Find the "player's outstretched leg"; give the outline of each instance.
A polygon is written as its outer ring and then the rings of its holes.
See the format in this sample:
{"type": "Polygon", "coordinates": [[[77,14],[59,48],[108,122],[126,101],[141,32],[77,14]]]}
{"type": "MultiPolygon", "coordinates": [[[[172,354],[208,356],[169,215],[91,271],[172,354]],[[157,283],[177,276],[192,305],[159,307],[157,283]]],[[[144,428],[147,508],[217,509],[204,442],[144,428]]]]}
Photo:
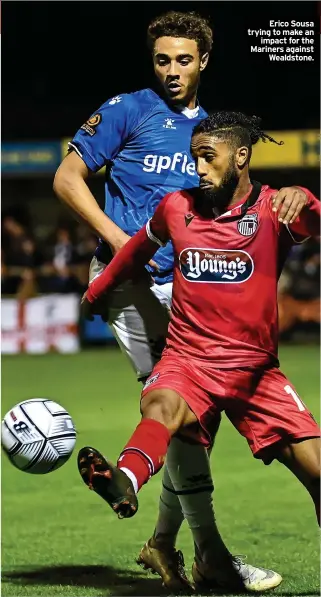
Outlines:
{"type": "Polygon", "coordinates": [[[279,450],[276,457],[281,462],[298,478],[308,491],[314,503],[318,523],[320,527],[320,437],[298,440],[294,443],[290,443],[285,446],[280,446],[279,450]]]}
{"type": "Polygon", "coordinates": [[[102,454],[92,447],[86,447],[81,449],[78,455],[78,469],[86,485],[102,497],[121,518],[126,518],[134,515],[138,508],[138,503],[136,494],[147,481],[162,468],[170,441],[172,435],[182,426],[191,424],[196,422],[196,418],[183,399],[175,391],[164,389],[158,389],[150,392],[143,397],[141,404],[142,419],[129,441],[121,453],[116,466],[112,465],[102,454]]]}

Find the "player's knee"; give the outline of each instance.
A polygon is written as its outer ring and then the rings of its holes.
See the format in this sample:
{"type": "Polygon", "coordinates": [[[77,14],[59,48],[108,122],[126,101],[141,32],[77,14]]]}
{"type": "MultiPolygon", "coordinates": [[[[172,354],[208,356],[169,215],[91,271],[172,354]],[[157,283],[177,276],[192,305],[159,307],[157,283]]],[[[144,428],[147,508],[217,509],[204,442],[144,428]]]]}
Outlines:
{"type": "Polygon", "coordinates": [[[314,451],[311,455],[308,471],[307,484],[307,488],[315,502],[320,500],[320,454],[318,450],[318,452],[314,451]]]}
{"type": "Polygon", "coordinates": [[[158,390],[154,390],[148,393],[142,398],[141,405],[141,411],[143,418],[151,418],[156,420],[163,424],[167,427],[171,434],[175,433],[179,428],[183,421],[183,411],[182,398],[174,391],[167,389],[160,389],[158,390]]]}
{"type": "Polygon", "coordinates": [[[320,497],[320,440],[318,437],[295,442],[284,447],[281,460],[299,478],[311,495],[314,501],[318,501],[320,497]]]}
{"type": "Polygon", "coordinates": [[[318,487],[320,493],[320,440],[318,437],[307,442],[309,445],[309,463],[308,467],[310,482],[313,487],[319,486],[318,487]]]}

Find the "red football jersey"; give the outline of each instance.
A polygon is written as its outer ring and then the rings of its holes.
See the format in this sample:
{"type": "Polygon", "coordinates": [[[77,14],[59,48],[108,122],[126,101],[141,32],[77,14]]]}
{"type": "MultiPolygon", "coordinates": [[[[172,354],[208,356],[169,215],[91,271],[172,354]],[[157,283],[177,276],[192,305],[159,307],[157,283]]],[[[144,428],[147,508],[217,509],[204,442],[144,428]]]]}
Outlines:
{"type": "Polygon", "coordinates": [[[312,235],[318,235],[320,223],[320,203],[309,191],[309,202],[294,223],[288,227],[278,221],[278,214],[273,212],[271,195],[276,191],[263,185],[255,203],[245,210],[250,193],[238,204],[221,216],[211,219],[203,218],[195,209],[193,196],[187,191],[174,192],[165,196],[145,229],[151,241],[161,244],[170,239],[174,245],[175,261],[172,312],[165,353],[202,360],[215,367],[228,368],[256,366],[277,363],[278,333],[277,284],[284,262],[292,244],[312,235]]]}

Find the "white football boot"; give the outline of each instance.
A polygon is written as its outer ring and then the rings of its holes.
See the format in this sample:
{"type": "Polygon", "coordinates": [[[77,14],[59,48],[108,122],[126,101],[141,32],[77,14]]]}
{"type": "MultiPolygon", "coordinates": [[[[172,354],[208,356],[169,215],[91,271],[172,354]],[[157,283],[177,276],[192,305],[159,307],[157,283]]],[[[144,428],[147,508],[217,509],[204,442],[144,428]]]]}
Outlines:
{"type": "MultiPolygon", "coordinates": [[[[253,592],[257,593],[266,591],[278,587],[283,580],[280,574],[272,570],[262,568],[253,566],[244,562],[245,556],[232,556],[232,566],[237,575],[241,587],[248,592],[253,592]]],[[[221,569],[213,574],[208,565],[204,566],[202,563],[194,561],[192,569],[192,574],[197,590],[213,590],[220,587],[230,589],[239,588],[235,586],[235,579],[229,579],[229,573],[224,574],[224,570],[221,569]]]]}

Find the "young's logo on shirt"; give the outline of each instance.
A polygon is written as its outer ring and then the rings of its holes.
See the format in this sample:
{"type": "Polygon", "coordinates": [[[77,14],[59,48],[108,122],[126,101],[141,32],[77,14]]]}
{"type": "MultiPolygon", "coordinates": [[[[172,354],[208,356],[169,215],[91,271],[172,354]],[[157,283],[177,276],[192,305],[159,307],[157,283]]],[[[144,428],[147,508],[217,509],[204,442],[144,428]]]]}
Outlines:
{"type": "Polygon", "coordinates": [[[252,276],[254,269],[254,264],[252,258],[247,252],[238,250],[227,250],[207,248],[186,248],[180,253],[179,260],[179,264],[182,275],[186,280],[191,282],[212,283],[241,283],[246,281],[252,276]]]}
{"type": "Polygon", "coordinates": [[[96,128],[100,123],[102,119],[102,117],[100,113],[98,113],[94,115],[87,121],[81,127],[81,129],[88,133],[91,137],[92,136],[96,134],[96,128]]]}
{"type": "Polygon", "coordinates": [[[258,226],[258,214],[246,214],[242,219],[238,221],[237,227],[240,234],[244,236],[249,236],[253,235],[256,231],[258,226]]]}

